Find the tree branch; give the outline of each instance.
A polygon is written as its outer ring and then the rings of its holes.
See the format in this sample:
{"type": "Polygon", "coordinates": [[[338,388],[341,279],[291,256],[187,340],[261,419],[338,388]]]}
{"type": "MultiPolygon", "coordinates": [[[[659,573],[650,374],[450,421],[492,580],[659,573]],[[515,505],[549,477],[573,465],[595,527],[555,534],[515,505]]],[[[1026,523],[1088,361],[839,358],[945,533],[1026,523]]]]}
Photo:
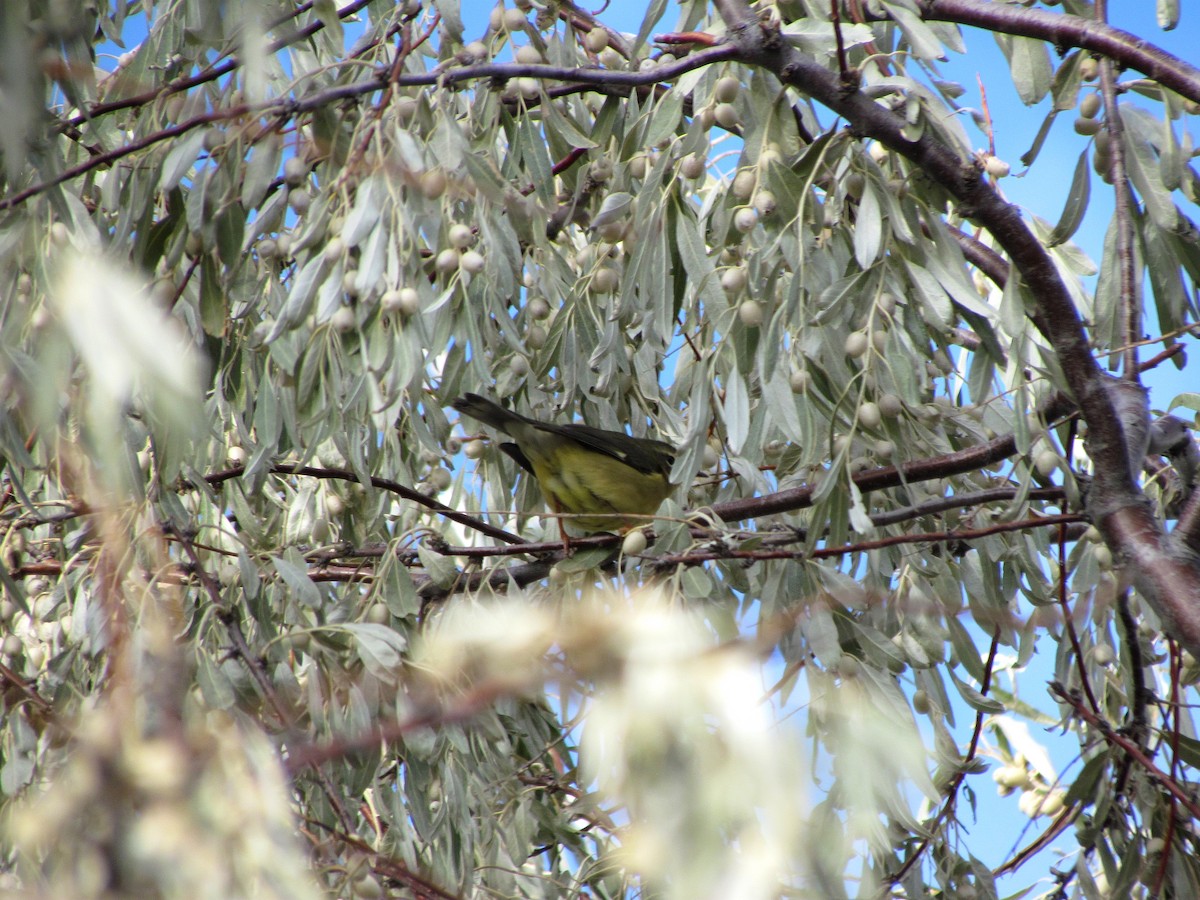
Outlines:
{"type": "MultiPolygon", "coordinates": [[[[1124,344],[1122,372],[1125,378],[1136,380],[1137,354],[1137,342],[1142,338],[1141,321],[1142,304],[1141,287],[1135,269],[1135,257],[1133,223],[1135,207],[1125,162],[1124,131],[1116,93],[1114,65],[1110,59],[1102,58],[1099,64],[1101,91],[1105,113],[1104,127],[1109,137],[1108,146],[1110,161],[1108,171],[1115,194],[1114,222],[1116,229],[1116,250],[1120,279],[1119,292],[1121,308],[1122,338],[1124,344]]],[[[1106,25],[1106,4],[1101,0],[1095,6],[1097,20],[1106,25]]]]}
{"type": "MultiPolygon", "coordinates": [[[[236,57],[231,57],[223,63],[211,65],[195,75],[179,79],[160,88],[119,100],[93,104],[84,112],[63,121],[63,127],[77,127],[106,114],[131,108],[143,106],[159,98],[184,91],[216,80],[240,67],[243,63],[236,57]]],[[[269,44],[265,51],[268,56],[300,40],[310,37],[325,26],[325,22],[319,19],[269,44]]],[[[311,2],[303,4],[295,10],[280,16],[266,26],[269,32],[311,8],[311,2]]],[[[356,13],[370,4],[373,0],[354,0],[345,7],[338,10],[338,18],[343,19],[356,13]]]]}
{"type": "Polygon", "coordinates": [[[626,90],[654,85],[671,80],[691,70],[736,56],[738,51],[731,45],[719,45],[692,54],[676,62],[645,72],[616,72],[611,70],[511,63],[490,63],[453,69],[444,72],[403,75],[392,80],[390,68],[382,68],[370,79],[310,94],[299,100],[287,97],[261,104],[244,104],[211,111],[88,158],[44,181],[0,199],[0,211],[13,208],[51,188],[161,142],[184,134],[200,126],[249,116],[294,118],[298,114],[320,108],[337,101],[375,92],[390,86],[430,86],[488,79],[502,82],[521,76],[578,83],[576,90],[620,88],[626,90]]]}
{"type": "MultiPolygon", "coordinates": [[[[947,789],[946,801],[926,829],[930,835],[936,834],[941,823],[952,813],[957,801],[958,791],[964,781],[969,763],[975,758],[986,715],[983,710],[977,710],[974,726],[967,752],[947,789]]],[[[922,840],[897,872],[890,877],[890,883],[894,885],[899,884],[905,876],[920,859],[932,841],[932,837],[926,836],[922,840]]],[[[989,693],[995,660],[999,645],[1000,633],[997,629],[993,634],[984,671],[984,679],[980,686],[980,693],[985,696],[989,693]]]]}
{"type": "Polygon", "coordinates": [[[1073,16],[979,0],[921,0],[922,18],[973,26],[992,31],[1042,40],[1056,47],[1078,47],[1111,59],[1128,68],[1136,70],[1187,98],[1200,102],[1200,69],[1130,33],[1101,23],[1073,16]]]}
{"type": "Polygon", "coordinates": [[[1075,696],[1060,683],[1055,682],[1050,685],[1050,690],[1072,709],[1078,717],[1097,730],[1106,742],[1121,749],[1136,762],[1196,819],[1200,819],[1200,807],[1185,788],[1169,775],[1158,768],[1142,749],[1132,741],[1115,731],[1107,721],[1092,712],[1075,696]]]}

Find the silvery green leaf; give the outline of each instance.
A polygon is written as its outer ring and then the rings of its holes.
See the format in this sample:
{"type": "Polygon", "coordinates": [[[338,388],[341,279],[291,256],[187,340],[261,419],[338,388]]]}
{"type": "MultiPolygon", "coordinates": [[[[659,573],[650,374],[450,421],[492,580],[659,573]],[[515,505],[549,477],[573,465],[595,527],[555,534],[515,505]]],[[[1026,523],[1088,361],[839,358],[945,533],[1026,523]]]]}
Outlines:
{"type": "MultiPolygon", "coordinates": [[[[781,30],[781,34],[788,43],[808,54],[832,54],[836,46],[832,22],[806,17],[794,20],[785,24],[781,30]]],[[[863,45],[874,40],[874,34],[869,26],[863,24],[843,23],[840,28],[843,46],[847,48],[863,45]]]]}
{"type": "Polygon", "coordinates": [[[594,229],[606,224],[617,221],[625,217],[629,213],[633,203],[633,196],[627,192],[616,191],[606,195],[599,210],[592,219],[591,224],[594,229]]]}
{"type": "Polygon", "coordinates": [[[546,119],[547,127],[574,147],[584,149],[590,149],[596,147],[596,142],[577,127],[571,116],[564,114],[555,101],[551,101],[542,105],[543,114],[546,119]]]}
{"type": "Polygon", "coordinates": [[[342,228],[341,237],[347,248],[356,247],[376,225],[379,221],[382,209],[382,200],[385,193],[378,176],[373,176],[361,182],[356,192],[354,204],[342,228]]]}
{"type": "Polygon", "coordinates": [[[304,567],[284,558],[276,556],[271,558],[272,564],[280,577],[289,589],[294,599],[301,604],[311,608],[315,608],[321,606],[321,595],[316,585],[309,577],[304,567]]]}
{"type": "Polygon", "coordinates": [[[945,51],[934,30],[914,11],[898,3],[883,3],[883,5],[900,27],[914,55],[923,60],[936,60],[945,58],[945,51]]]}
{"type": "Polygon", "coordinates": [[[667,0],[651,0],[644,16],[637,35],[632,44],[632,48],[635,52],[644,44],[647,38],[662,17],[667,7],[667,0]]]}
{"type": "Polygon", "coordinates": [[[865,179],[854,230],[854,240],[855,258],[861,268],[868,269],[877,259],[882,245],[883,223],[883,214],[872,179],[865,179]]]}
{"type": "Polygon", "coordinates": [[[1090,195],[1090,166],[1086,149],[1080,156],[1076,164],[1066,203],[1058,223],[1047,239],[1048,246],[1055,246],[1067,240],[1075,233],[1082,221],[1087,208],[1090,195]]]}
{"type": "Polygon", "coordinates": [[[995,714],[1004,714],[1007,710],[1003,703],[982,693],[958,677],[952,668],[947,668],[947,673],[963,700],[972,708],[980,712],[995,714]]]}
{"type": "Polygon", "coordinates": [[[1179,0],[1157,0],[1156,9],[1156,15],[1158,26],[1164,30],[1173,30],[1178,24],[1180,16],[1180,7],[1179,0]]]}
{"type": "Polygon", "coordinates": [[[452,38],[455,43],[462,43],[464,34],[464,23],[462,17],[459,0],[434,0],[434,5],[440,16],[448,37],[452,38]]]}
{"type": "Polygon", "coordinates": [[[1157,136],[1150,131],[1154,124],[1136,115],[1123,116],[1125,127],[1123,133],[1127,170],[1151,218],[1159,228],[1170,231],[1175,229],[1179,220],[1179,214],[1169,191],[1163,183],[1159,159],[1154,146],[1157,136]]]}
{"type": "Polygon", "coordinates": [[[1029,38],[1005,35],[997,32],[996,39],[1008,61],[1014,85],[1022,102],[1030,106],[1039,102],[1049,92],[1053,79],[1053,71],[1047,47],[1043,42],[1029,38]]]}
{"type": "Polygon", "coordinates": [[[327,273],[328,267],[322,254],[316,253],[307,260],[295,276],[285,304],[265,339],[266,342],[271,342],[282,333],[295,327],[309,315],[316,292],[327,273]]]}
{"type": "Polygon", "coordinates": [[[241,194],[242,205],[248,209],[256,208],[262,201],[279,168],[282,155],[282,142],[278,140],[264,139],[255,144],[251,150],[249,160],[246,165],[241,194]]]}
{"type": "Polygon", "coordinates": [[[376,676],[389,680],[395,677],[403,659],[403,655],[407,642],[403,635],[384,625],[358,622],[360,623],[344,623],[338,627],[354,637],[357,652],[364,665],[376,676]]]}
{"type": "Polygon", "coordinates": [[[831,611],[825,603],[813,603],[808,606],[807,613],[800,620],[800,626],[805,638],[813,653],[822,664],[827,667],[835,666],[842,656],[843,652],[838,635],[838,630],[831,611]]]}
{"type": "Polygon", "coordinates": [[[853,481],[849,481],[848,486],[851,496],[851,501],[849,509],[849,518],[851,526],[857,533],[865,535],[873,534],[875,530],[874,524],[864,504],[861,492],[853,481]]]}
{"type": "Polygon", "coordinates": [[[160,190],[168,191],[176,187],[188,173],[197,159],[203,147],[206,132],[205,128],[196,128],[189,132],[173,146],[164,161],[160,181],[160,190]]]}
{"type": "Polygon", "coordinates": [[[748,434],[750,418],[750,400],[745,382],[740,373],[735,370],[726,375],[726,391],[722,409],[728,433],[727,439],[733,453],[740,453],[748,434]]]}
{"type": "Polygon", "coordinates": [[[162,398],[166,402],[182,401],[197,402],[206,366],[176,322],[170,319],[150,299],[147,284],[123,266],[102,255],[72,254],[66,261],[58,288],[52,295],[64,325],[93,380],[114,403],[127,403],[136,388],[162,398]]]}

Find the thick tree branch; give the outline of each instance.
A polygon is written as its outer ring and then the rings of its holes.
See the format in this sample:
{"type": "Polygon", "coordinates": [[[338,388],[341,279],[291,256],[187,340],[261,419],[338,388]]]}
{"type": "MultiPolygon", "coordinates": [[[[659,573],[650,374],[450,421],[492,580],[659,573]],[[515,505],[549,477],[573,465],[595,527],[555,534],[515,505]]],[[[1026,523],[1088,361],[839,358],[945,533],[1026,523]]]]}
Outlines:
{"type": "Polygon", "coordinates": [[[998,287],[1002,289],[1006,286],[1009,273],[1008,264],[1001,255],[975,238],[956,228],[948,227],[947,231],[957,244],[967,261],[981,271],[998,287]]]}
{"type": "Polygon", "coordinates": [[[1039,39],[1059,48],[1078,47],[1109,58],[1148,77],[1190,99],[1200,102],[1200,70],[1181,59],[1126,31],[1083,18],[1035,9],[1027,9],[1007,4],[977,0],[925,0],[921,4],[923,18],[973,26],[1010,35],[1039,39]]]}
{"type": "MultiPolygon", "coordinates": [[[[980,470],[1014,455],[1017,451],[1015,435],[1009,434],[964,450],[857,473],[850,478],[863,494],[915,482],[931,480],[980,470]]],[[[712,506],[713,512],[725,521],[735,521],[802,509],[811,506],[815,488],[806,485],[761,497],[729,501],[712,506]]],[[[1065,395],[1058,394],[1039,408],[1038,415],[1048,423],[1072,412],[1073,405],[1065,395]]]]}

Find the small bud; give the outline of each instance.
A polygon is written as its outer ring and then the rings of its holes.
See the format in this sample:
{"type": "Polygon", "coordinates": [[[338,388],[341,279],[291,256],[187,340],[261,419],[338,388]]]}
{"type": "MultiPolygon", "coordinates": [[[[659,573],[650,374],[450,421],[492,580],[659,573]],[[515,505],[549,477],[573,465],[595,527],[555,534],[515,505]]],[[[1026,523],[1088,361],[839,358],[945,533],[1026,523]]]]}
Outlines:
{"type": "Polygon", "coordinates": [[[740,233],[747,233],[753,230],[757,225],[759,221],[759,214],[757,210],[751,207],[744,207],[737,210],[734,216],[734,226],[740,233]]]}
{"type": "Polygon", "coordinates": [[[597,54],[603,51],[609,44],[609,38],[608,34],[604,28],[596,26],[584,36],[583,41],[585,47],[589,52],[597,54]]]}
{"type": "Polygon", "coordinates": [[[867,334],[863,331],[856,331],[849,334],[846,339],[844,345],[845,354],[849,357],[854,358],[860,358],[866,354],[869,344],[869,340],[867,334]]]}
{"type": "Polygon", "coordinates": [[[690,179],[696,179],[700,178],[705,174],[707,166],[707,160],[705,156],[701,154],[690,154],[684,158],[680,164],[680,171],[683,176],[690,179]]]}
{"type": "Polygon", "coordinates": [[[528,19],[525,13],[519,9],[513,8],[505,9],[502,15],[502,22],[504,29],[511,32],[524,30],[528,25],[528,19]]]}
{"type": "Polygon", "coordinates": [[[985,164],[985,169],[990,176],[997,178],[1003,178],[1010,174],[1011,168],[1009,164],[1003,160],[997,157],[989,155],[986,159],[985,164]]]}
{"type": "Polygon", "coordinates": [[[864,427],[872,429],[878,427],[882,421],[882,417],[880,407],[874,402],[867,401],[860,406],[858,412],[858,417],[860,424],[864,427]]]}
{"type": "Polygon", "coordinates": [[[294,187],[302,184],[306,181],[309,171],[309,167],[305,161],[298,157],[294,156],[288,158],[285,162],[283,168],[284,179],[287,184],[294,187]]]}
{"type": "Polygon", "coordinates": [[[435,260],[435,265],[438,271],[447,274],[451,273],[457,270],[460,262],[460,256],[459,252],[453,249],[446,249],[439,252],[435,260]]]}
{"type": "Polygon", "coordinates": [[[638,556],[645,552],[648,545],[648,540],[643,529],[635,529],[628,532],[625,536],[622,543],[622,554],[626,556],[638,556]]]}
{"type": "Polygon", "coordinates": [[[739,96],[741,89],[741,84],[739,80],[732,76],[724,76],[716,82],[713,94],[714,98],[720,103],[732,103],[739,96]]]}
{"type": "Polygon", "coordinates": [[[439,169],[431,169],[421,174],[419,182],[420,190],[427,199],[437,199],[445,192],[447,181],[445,173],[439,169]]]}
{"type": "Polygon", "coordinates": [[[752,168],[744,168],[736,174],[731,186],[731,192],[738,201],[747,201],[754,192],[757,181],[757,171],[752,168]]]}
{"type": "Polygon", "coordinates": [[[720,277],[721,284],[724,290],[730,294],[736,294],[744,290],[748,282],[748,277],[747,270],[741,266],[734,266],[723,271],[720,277]]]}
{"type": "Polygon", "coordinates": [[[765,190],[760,190],[755,193],[752,203],[753,207],[763,216],[769,216],[777,209],[777,200],[773,192],[765,190]]]}
{"type": "Polygon", "coordinates": [[[460,261],[461,268],[465,271],[474,275],[482,272],[485,265],[485,260],[482,254],[474,250],[463,251],[460,261]]]}
{"type": "Polygon", "coordinates": [[[470,246],[474,241],[474,235],[471,228],[464,224],[458,223],[451,226],[448,232],[448,238],[451,245],[456,248],[460,249],[464,249],[470,246]]]}
{"type": "Polygon", "coordinates": [[[727,130],[731,130],[737,128],[740,124],[740,116],[735,106],[730,103],[720,103],[715,107],[714,114],[716,123],[727,130]]]}
{"type": "Polygon", "coordinates": [[[516,50],[515,57],[516,62],[525,65],[533,65],[540,64],[544,62],[542,55],[538,49],[531,45],[525,45],[520,47],[516,50]]]}
{"type": "Polygon", "coordinates": [[[761,304],[754,300],[748,299],[739,304],[738,315],[741,321],[746,327],[757,328],[761,326],[764,320],[764,313],[761,304]]]}

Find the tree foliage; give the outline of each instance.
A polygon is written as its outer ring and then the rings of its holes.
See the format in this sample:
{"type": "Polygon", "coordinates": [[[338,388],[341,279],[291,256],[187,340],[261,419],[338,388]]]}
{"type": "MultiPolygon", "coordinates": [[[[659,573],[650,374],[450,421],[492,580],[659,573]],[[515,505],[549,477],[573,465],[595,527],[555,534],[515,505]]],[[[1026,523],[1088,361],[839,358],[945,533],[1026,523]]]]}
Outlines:
{"type": "MultiPolygon", "coordinates": [[[[1197,317],[1200,235],[1186,211],[1200,192],[1187,125],[1200,104],[1200,71],[1105,22],[1104,4],[1012,5],[972,0],[651,2],[635,35],[566,0],[480,10],[451,0],[89,2],[3,3],[0,403],[4,886],[38,896],[400,896],[1012,896],[1044,873],[1029,861],[1051,844],[1069,851],[1037,889],[1048,896],[1199,896],[1197,741],[1189,709],[1200,641],[1200,513],[1195,444],[1185,421],[1149,412],[1200,408],[1200,394],[1148,398],[1141,374],[1182,355],[1197,317]],[[568,558],[532,481],[448,405],[466,390],[490,394],[533,416],[661,437],[674,445],[676,494],[652,521],[653,538],[579,537],[568,558]],[[1049,132],[1075,127],[1079,152],[1064,210],[1020,209],[1007,202],[988,109],[971,110],[938,66],[991,32],[1005,54],[1020,99],[1051,106],[1022,164],[1069,167],[1038,156],[1049,132]],[[1032,824],[1000,836],[973,812],[996,787],[1032,824]],[[1115,210],[1096,261],[1071,240],[1100,196],[1115,210]],[[1075,747],[1058,773],[1047,744],[1075,747]]],[[[1160,24],[1174,27],[1179,4],[1162,2],[1160,24]]]]}

